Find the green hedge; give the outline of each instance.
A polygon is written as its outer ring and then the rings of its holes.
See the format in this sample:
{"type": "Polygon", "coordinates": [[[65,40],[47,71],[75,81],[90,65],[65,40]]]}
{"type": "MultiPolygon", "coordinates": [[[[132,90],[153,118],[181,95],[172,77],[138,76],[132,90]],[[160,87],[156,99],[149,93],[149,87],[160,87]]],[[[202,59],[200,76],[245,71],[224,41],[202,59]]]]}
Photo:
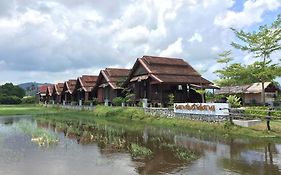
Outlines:
{"type": "Polygon", "coordinates": [[[14,96],[0,96],[0,104],[20,104],[22,102],[21,99],[21,98],[14,96]]]}
{"type": "MultiPolygon", "coordinates": [[[[244,112],[242,113],[246,114],[255,115],[258,117],[256,118],[260,118],[264,119],[268,114],[268,112],[266,112],[270,109],[267,107],[261,106],[258,106],[254,107],[246,107],[244,112]]],[[[271,114],[272,118],[280,118],[281,120],[281,110],[279,109],[276,109],[272,110],[271,114]]],[[[250,116],[253,118],[256,116],[250,116]]]]}

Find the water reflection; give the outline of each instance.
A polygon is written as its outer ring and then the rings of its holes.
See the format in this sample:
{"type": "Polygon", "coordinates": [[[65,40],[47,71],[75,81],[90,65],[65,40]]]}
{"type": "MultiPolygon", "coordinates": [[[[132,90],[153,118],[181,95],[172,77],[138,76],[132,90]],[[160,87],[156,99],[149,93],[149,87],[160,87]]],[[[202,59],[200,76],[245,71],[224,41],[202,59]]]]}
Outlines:
{"type": "Polygon", "coordinates": [[[35,121],[24,118],[38,127],[47,129],[58,134],[60,138],[59,144],[50,148],[46,149],[39,148],[28,140],[28,136],[16,133],[12,129],[15,123],[24,119],[16,118],[1,118],[0,123],[0,174],[15,174],[22,171],[27,172],[26,167],[34,167],[33,164],[37,165],[39,169],[27,174],[37,174],[43,166],[38,163],[44,163],[44,172],[51,174],[113,174],[152,174],[281,174],[281,145],[268,140],[228,139],[206,135],[204,136],[193,133],[186,133],[165,129],[150,127],[146,127],[141,130],[129,130],[119,126],[113,125],[108,125],[72,120],[60,121],[45,119],[35,121]],[[137,144],[141,150],[151,150],[153,156],[132,156],[131,144],[137,144]]]}

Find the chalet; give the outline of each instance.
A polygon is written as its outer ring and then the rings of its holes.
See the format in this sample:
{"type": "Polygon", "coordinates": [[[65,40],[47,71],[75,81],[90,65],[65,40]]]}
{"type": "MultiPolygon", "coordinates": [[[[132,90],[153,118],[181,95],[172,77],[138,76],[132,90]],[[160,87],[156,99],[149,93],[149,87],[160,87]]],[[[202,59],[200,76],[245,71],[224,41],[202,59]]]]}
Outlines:
{"type": "MultiPolygon", "coordinates": [[[[236,95],[241,98],[242,103],[245,104],[262,104],[262,83],[255,83],[247,85],[231,86],[221,87],[221,89],[216,91],[215,94],[220,95],[236,95]]],[[[280,91],[279,87],[275,85],[271,82],[266,82],[264,83],[265,91],[265,102],[268,104],[273,105],[273,103],[278,94],[279,90],[280,91]]]]}
{"type": "Polygon", "coordinates": [[[91,100],[93,98],[92,91],[96,84],[96,83],[98,76],[87,75],[83,75],[83,76],[78,78],[76,84],[75,88],[73,92],[73,94],[75,98],[79,103],[80,99],[83,103],[84,102],[91,100]]]}
{"type": "Polygon", "coordinates": [[[49,85],[41,85],[43,86],[39,86],[38,91],[36,95],[37,99],[39,102],[43,102],[43,104],[46,100],[46,94],[48,86],[49,85]]]}
{"type": "Polygon", "coordinates": [[[61,94],[63,102],[64,100],[65,102],[65,104],[69,104],[74,101],[75,101],[75,99],[73,95],[74,89],[75,89],[77,80],[73,79],[75,80],[69,80],[64,83],[63,89],[61,94]]]}
{"type": "Polygon", "coordinates": [[[122,94],[123,87],[121,87],[128,75],[130,70],[129,69],[111,68],[106,68],[105,70],[101,70],[99,75],[97,81],[96,85],[93,91],[96,95],[98,99],[98,102],[103,103],[106,101],[110,104],[115,97],[120,97],[122,94]]]}
{"type": "Polygon", "coordinates": [[[59,84],[55,84],[53,87],[53,96],[52,94],[53,98],[53,99],[56,104],[60,104],[62,103],[61,94],[63,89],[64,83],[57,83],[59,84]]]}
{"type": "Polygon", "coordinates": [[[46,94],[46,103],[48,103],[48,104],[53,102],[54,98],[53,100],[53,89],[54,85],[50,85],[47,87],[46,94]]]}
{"type": "Polygon", "coordinates": [[[145,99],[154,106],[166,106],[169,101],[169,95],[172,94],[174,95],[174,102],[202,102],[204,98],[198,93],[193,89],[199,88],[201,89],[214,88],[213,84],[209,81],[205,79],[190,65],[182,59],[161,57],[151,56],[143,56],[142,58],[138,58],[130,72],[127,79],[123,85],[123,86],[128,88],[134,95],[133,103],[137,103],[145,99]]]}

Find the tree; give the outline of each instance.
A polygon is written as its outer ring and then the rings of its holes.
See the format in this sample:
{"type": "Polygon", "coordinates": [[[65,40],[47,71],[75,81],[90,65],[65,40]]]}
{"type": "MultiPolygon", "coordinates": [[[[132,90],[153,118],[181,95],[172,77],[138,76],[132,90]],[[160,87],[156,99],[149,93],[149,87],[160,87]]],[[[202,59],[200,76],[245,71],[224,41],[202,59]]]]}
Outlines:
{"type": "Polygon", "coordinates": [[[19,98],[23,98],[25,95],[25,91],[21,88],[17,86],[15,86],[11,83],[7,83],[1,86],[0,87],[0,95],[3,96],[15,96],[19,98]]]}
{"type": "Polygon", "coordinates": [[[241,63],[231,63],[231,62],[233,59],[231,55],[233,53],[230,51],[224,51],[218,55],[217,62],[217,63],[224,64],[224,67],[221,69],[215,71],[219,78],[219,80],[216,80],[216,84],[217,84],[220,86],[229,86],[245,84],[252,83],[253,78],[248,75],[250,75],[246,65],[242,65],[241,63]]]}
{"type": "Polygon", "coordinates": [[[265,103],[265,90],[264,85],[265,81],[270,81],[274,80],[272,78],[277,76],[272,76],[272,71],[268,77],[266,70],[271,66],[271,61],[272,61],[271,57],[272,53],[281,49],[281,15],[278,15],[278,17],[270,26],[266,25],[260,26],[259,30],[256,32],[245,32],[242,30],[239,31],[233,28],[231,28],[234,32],[237,37],[241,42],[238,43],[232,42],[232,46],[243,51],[246,51],[253,54],[255,58],[259,58],[261,62],[257,62],[254,64],[259,65],[261,71],[265,74],[262,79],[259,72],[257,75],[257,79],[261,80],[262,86],[262,100],[264,105],[265,103]]]}

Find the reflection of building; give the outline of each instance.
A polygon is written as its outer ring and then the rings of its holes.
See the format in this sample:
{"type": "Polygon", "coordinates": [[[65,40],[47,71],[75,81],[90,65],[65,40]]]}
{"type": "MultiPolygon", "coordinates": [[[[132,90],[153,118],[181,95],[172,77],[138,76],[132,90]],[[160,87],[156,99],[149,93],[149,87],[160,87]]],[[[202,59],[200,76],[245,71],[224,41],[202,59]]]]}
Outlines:
{"type": "MultiPolygon", "coordinates": [[[[214,93],[219,95],[221,94],[226,95],[231,95],[233,94],[238,96],[241,97],[243,105],[244,104],[261,104],[262,102],[262,83],[252,83],[254,84],[247,85],[233,86],[221,87],[220,90],[218,90],[214,93]]],[[[280,90],[279,87],[270,82],[266,82],[264,83],[265,93],[265,102],[269,104],[273,105],[273,103],[280,90]]]]}

